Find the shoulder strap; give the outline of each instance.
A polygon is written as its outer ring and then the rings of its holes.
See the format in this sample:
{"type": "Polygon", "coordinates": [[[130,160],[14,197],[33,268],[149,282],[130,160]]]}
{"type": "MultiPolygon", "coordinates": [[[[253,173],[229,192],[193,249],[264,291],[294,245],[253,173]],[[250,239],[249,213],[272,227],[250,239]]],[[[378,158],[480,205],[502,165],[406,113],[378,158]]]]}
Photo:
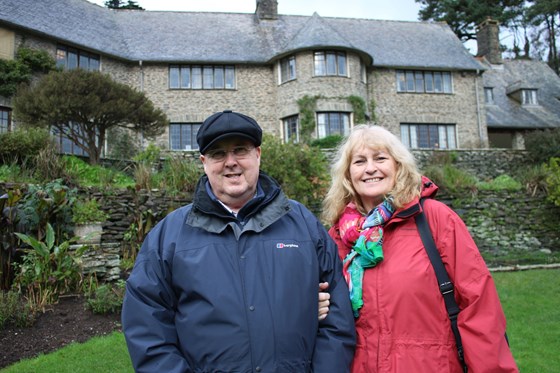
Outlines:
{"type": "MultiPolygon", "coordinates": [[[[450,279],[442,261],[431,233],[428,221],[424,213],[421,212],[415,216],[415,221],[423,243],[435,272],[439,286],[440,291],[444,299],[445,304],[450,321],[452,330],[456,341],[459,359],[463,367],[463,371],[467,373],[468,370],[464,358],[464,353],[460,334],[457,323],[457,318],[460,310],[455,300],[454,293],[454,286],[450,279]]],[[[424,199],[420,200],[423,208],[424,199]]]]}

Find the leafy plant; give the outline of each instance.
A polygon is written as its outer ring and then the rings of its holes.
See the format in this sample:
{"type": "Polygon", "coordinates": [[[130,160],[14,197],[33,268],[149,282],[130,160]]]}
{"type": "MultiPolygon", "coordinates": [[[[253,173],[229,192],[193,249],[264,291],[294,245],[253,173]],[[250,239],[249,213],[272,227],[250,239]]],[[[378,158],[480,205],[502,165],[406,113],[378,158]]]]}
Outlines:
{"type": "Polygon", "coordinates": [[[480,190],[505,191],[517,191],[522,189],[522,184],[518,181],[508,175],[501,175],[490,181],[479,182],[475,185],[480,190]]]}
{"type": "Polygon", "coordinates": [[[362,97],[353,95],[352,95],[348,97],[347,98],[348,102],[352,105],[354,114],[354,122],[357,124],[364,124],[366,121],[366,105],[365,101],[362,97]]]}
{"type": "Polygon", "coordinates": [[[545,165],[545,169],[548,173],[546,180],[548,187],[549,194],[548,195],[548,199],[557,206],[560,206],[560,158],[556,157],[552,157],[549,161],[547,165],[545,165]]]}
{"type": "Polygon", "coordinates": [[[526,149],[531,160],[536,163],[543,163],[548,162],[549,159],[553,157],[560,157],[560,128],[553,129],[538,131],[534,131],[526,134],[524,140],[526,149]]]}
{"type": "Polygon", "coordinates": [[[76,195],[76,189],[72,189],[65,185],[61,179],[57,179],[44,185],[29,185],[27,192],[18,207],[18,215],[27,232],[35,232],[39,240],[43,239],[46,226],[49,223],[57,229],[56,237],[63,239],[70,236],[73,225],[71,221],[72,216],[71,207],[76,195]]]}
{"type": "Polygon", "coordinates": [[[54,231],[51,225],[47,224],[45,240],[41,241],[33,237],[20,233],[15,233],[24,243],[30,246],[25,252],[22,263],[17,265],[17,273],[15,282],[20,291],[25,293],[35,307],[44,309],[46,305],[55,302],[60,295],[76,290],[81,280],[81,269],[78,259],[82,251],[73,252],[68,249],[75,241],[75,237],[56,245],[54,231]]]}
{"type": "Polygon", "coordinates": [[[203,173],[203,171],[200,165],[192,161],[178,158],[170,158],[165,161],[160,171],[151,175],[151,184],[165,190],[171,195],[188,192],[193,192],[200,177],[203,173]]]}
{"type": "Polygon", "coordinates": [[[32,168],[34,165],[33,159],[43,150],[49,148],[55,149],[56,147],[49,132],[44,129],[31,129],[27,130],[17,129],[16,130],[0,134],[0,163],[7,164],[15,163],[23,167],[32,168]]]}
{"type": "Polygon", "coordinates": [[[98,314],[119,313],[122,306],[125,290],[125,280],[119,280],[114,284],[108,283],[99,286],[93,294],[93,296],[88,298],[86,304],[89,309],[98,314]]]}
{"type": "Polygon", "coordinates": [[[103,211],[100,206],[96,199],[88,199],[84,201],[80,200],[76,200],[72,208],[72,221],[76,224],[84,224],[100,222],[104,222],[108,218],[108,214],[103,211]]]}
{"type": "Polygon", "coordinates": [[[271,176],[277,180],[288,197],[299,201],[317,212],[327,189],[329,180],[328,169],[328,163],[325,156],[319,149],[302,144],[283,144],[278,138],[266,133],[263,137],[263,147],[264,149],[261,161],[261,168],[271,176]]]}
{"type": "Polygon", "coordinates": [[[432,164],[424,169],[424,174],[441,188],[453,193],[464,191],[469,191],[474,192],[476,189],[477,179],[467,172],[456,167],[451,164],[438,165],[436,164],[432,164]]]}
{"type": "Polygon", "coordinates": [[[302,142],[308,144],[311,140],[311,135],[316,128],[315,111],[316,107],[316,103],[320,96],[311,96],[305,95],[297,101],[299,107],[300,115],[300,133],[302,142]]]}
{"type": "Polygon", "coordinates": [[[546,180],[548,173],[546,169],[544,164],[539,164],[535,165],[525,166],[519,168],[516,173],[516,177],[522,184],[525,188],[527,192],[534,196],[539,192],[548,193],[548,186],[546,180]]]}
{"type": "Polygon", "coordinates": [[[17,247],[17,238],[14,234],[19,220],[17,213],[16,205],[22,197],[22,191],[19,189],[13,189],[0,196],[0,290],[7,290],[11,288],[13,276],[13,261],[16,255],[17,247]]]}
{"type": "Polygon", "coordinates": [[[324,149],[331,149],[335,148],[340,144],[343,139],[343,136],[339,135],[330,135],[328,136],[320,139],[316,139],[311,142],[311,146],[318,147],[324,149]]]}
{"type": "Polygon", "coordinates": [[[29,304],[21,296],[21,294],[15,291],[8,291],[6,292],[0,291],[0,330],[7,326],[12,325],[19,327],[27,327],[32,325],[34,321],[34,315],[29,304]]]}
{"type": "Polygon", "coordinates": [[[115,188],[132,186],[135,184],[133,179],[122,171],[119,171],[99,165],[91,165],[80,158],[75,156],[62,156],[66,171],[73,182],[77,185],[85,187],[91,186],[96,187],[105,187],[110,186],[115,188]]]}

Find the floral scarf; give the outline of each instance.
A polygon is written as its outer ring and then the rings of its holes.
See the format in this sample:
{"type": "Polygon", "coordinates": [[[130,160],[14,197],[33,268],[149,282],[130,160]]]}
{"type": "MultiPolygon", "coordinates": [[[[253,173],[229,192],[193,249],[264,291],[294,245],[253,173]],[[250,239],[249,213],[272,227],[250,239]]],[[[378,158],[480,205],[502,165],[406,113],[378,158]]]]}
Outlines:
{"type": "Polygon", "coordinates": [[[370,268],[375,266],[383,260],[383,253],[382,249],[383,237],[383,226],[391,217],[395,209],[392,203],[392,198],[389,197],[376,207],[365,217],[360,214],[353,203],[348,204],[344,211],[342,216],[339,221],[340,236],[344,244],[353,248],[343,261],[343,273],[349,288],[352,307],[355,317],[359,317],[359,309],[363,306],[362,293],[362,281],[365,268],[370,268]]]}

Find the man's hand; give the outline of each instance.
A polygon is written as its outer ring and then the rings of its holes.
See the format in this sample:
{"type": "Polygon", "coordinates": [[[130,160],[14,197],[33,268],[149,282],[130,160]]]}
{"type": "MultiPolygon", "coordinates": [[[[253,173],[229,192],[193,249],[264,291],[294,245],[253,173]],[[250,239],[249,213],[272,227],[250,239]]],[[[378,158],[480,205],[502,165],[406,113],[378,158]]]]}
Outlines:
{"type": "Polygon", "coordinates": [[[318,316],[319,321],[324,320],[327,316],[329,311],[330,297],[330,293],[326,292],[329,286],[328,282],[319,283],[318,305],[319,317],[318,316]]]}

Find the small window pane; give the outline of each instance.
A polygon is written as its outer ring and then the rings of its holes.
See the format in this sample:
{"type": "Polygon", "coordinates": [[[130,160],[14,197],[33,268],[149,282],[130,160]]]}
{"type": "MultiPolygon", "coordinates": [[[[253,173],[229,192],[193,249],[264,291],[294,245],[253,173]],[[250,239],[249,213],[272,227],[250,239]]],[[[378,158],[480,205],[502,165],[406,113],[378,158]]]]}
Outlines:
{"type": "Polygon", "coordinates": [[[217,89],[223,89],[225,84],[224,79],[224,69],[221,67],[215,67],[214,70],[214,87],[217,89]]]}
{"type": "Polygon", "coordinates": [[[343,76],[347,76],[346,67],[346,58],[345,54],[341,53],[339,53],[337,57],[338,57],[337,61],[338,69],[338,75],[343,76]]]}
{"type": "Polygon", "coordinates": [[[173,89],[181,87],[179,85],[179,76],[180,76],[178,67],[170,67],[169,72],[169,87],[173,89]]]}
{"type": "Polygon", "coordinates": [[[443,92],[446,93],[450,93],[452,92],[452,88],[451,74],[448,72],[444,72],[442,73],[443,77],[443,92]]]}
{"type": "Polygon", "coordinates": [[[414,92],[415,90],[415,85],[414,74],[412,71],[408,71],[406,72],[407,90],[409,92],[414,92]]]}
{"type": "Polygon", "coordinates": [[[226,67],[225,76],[225,88],[230,89],[236,88],[235,87],[235,71],[233,67],[226,67]]]}
{"type": "Polygon", "coordinates": [[[434,91],[433,73],[431,72],[425,72],[424,76],[425,80],[425,86],[426,92],[430,92],[430,93],[434,91]]]}
{"type": "Polygon", "coordinates": [[[316,52],[314,55],[314,63],[315,75],[318,76],[322,76],[326,74],[325,65],[325,56],[324,54],[320,52],[316,52]]]}
{"type": "Polygon", "coordinates": [[[407,88],[406,80],[406,76],[404,72],[405,71],[397,71],[397,91],[400,92],[406,92],[407,88]]]}
{"type": "Polygon", "coordinates": [[[434,91],[438,93],[439,93],[443,92],[443,85],[441,72],[434,72],[434,91]]]}
{"type": "Polygon", "coordinates": [[[202,68],[200,67],[192,67],[192,72],[191,70],[192,78],[192,88],[195,89],[201,89],[202,87],[202,68]]]}
{"type": "Polygon", "coordinates": [[[421,93],[425,92],[424,91],[424,76],[422,71],[417,71],[414,73],[415,77],[415,91],[421,93]]]}
{"type": "Polygon", "coordinates": [[[182,67],[180,70],[181,88],[185,88],[186,89],[191,88],[191,75],[190,68],[188,67],[182,67]]]}

